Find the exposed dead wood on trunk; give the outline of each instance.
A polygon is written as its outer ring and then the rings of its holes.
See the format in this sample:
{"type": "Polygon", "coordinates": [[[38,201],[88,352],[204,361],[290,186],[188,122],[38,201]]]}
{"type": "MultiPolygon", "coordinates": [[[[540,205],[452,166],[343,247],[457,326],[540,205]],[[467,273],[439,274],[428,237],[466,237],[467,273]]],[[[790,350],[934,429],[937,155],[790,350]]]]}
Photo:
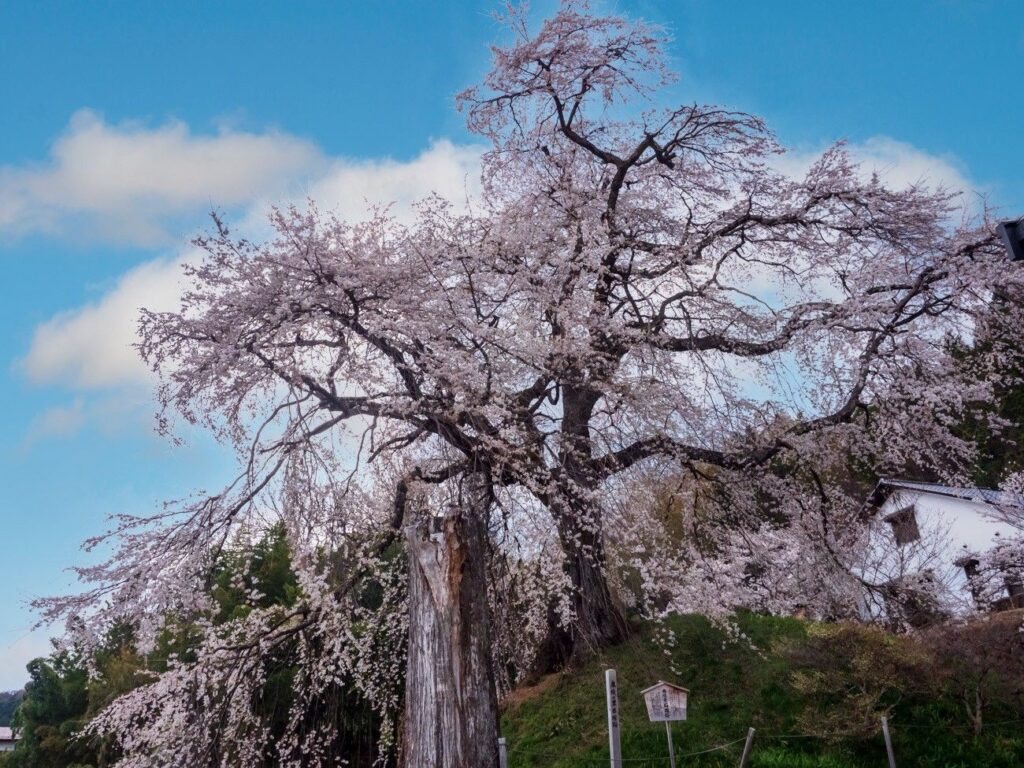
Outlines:
{"type": "Polygon", "coordinates": [[[486,507],[481,493],[475,493],[472,500],[461,508],[405,528],[409,565],[409,642],[402,765],[406,768],[488,768],[497,766],[498,715],[492,664],[486,577],[487,538],[486,507]]]}

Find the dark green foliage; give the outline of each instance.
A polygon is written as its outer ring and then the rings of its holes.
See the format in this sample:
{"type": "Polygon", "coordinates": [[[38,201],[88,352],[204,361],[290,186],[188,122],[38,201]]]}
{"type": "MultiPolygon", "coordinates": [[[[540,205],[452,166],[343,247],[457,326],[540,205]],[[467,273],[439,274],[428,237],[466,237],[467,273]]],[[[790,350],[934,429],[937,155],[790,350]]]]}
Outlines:
{"type": "Polygon", "coordinates": [[[968,425],[981,433],[978,437],[979,447],[979,458],[975,479],[980,487],[998,488],[1005,477],[1014,472],[1024,470],[1024,387],[998,388],[995,402],[990,405],[993,414],[1005,422],[1005,426],[997,433],[987,430],[981,430],[975,425],[968,425]]]}
{"type": "Polygon", "coordinates": [[[221,556],[212,582],[211,593],[220,607],[218,622],[243,617],[254,607],[248,596],[251,591],[256,590],[262,596],[255,602],[255,607],[266,608],[274,606],[289,607],[295,604],[299,591],[291,565],[291,559],[286,536],[282,526],[274,526],[251,550],[226,550],[221,556]]]}
{"type": "MultiPolygon", "coordinates": [[[[30,679],[15,721],[22,729],[22,738],[14,751],[0,758],[0,768],[65,768],[108,765],[115,756],[111,741],[76,735],[87,721],[118,696],[153,679],[149,671],[163,671],[172,655],[188,659],[195,634],[187,617],[177,618],[162,634],[153,653],[143,659],[133,648],[131,627],[122,626],[111,628],[105,643],[92,660],[98,674],[89,679],[83,660],[73,653],[57,652],[29,664],[30,679]]],[[[283,528],[273,527],[252,549],[222,551],[209,586],[218,607],[215,622],[244,617],[253,608],[252,591],[260,593],[254,604],[262,608],[289,608],[300,597],[283,528]]],[[[321,699],[307,703],[305,712],[310,728],[330,721],[336,734],[335,753],[347,757],[351,766],[371,765],[376,754],[376,740],[380,725],[366,701],[353,687],[340,684],[326,691],[321,699]]],[[[292,684],[296,669],[293,648],[285,648],[271,661],[256,707],[274,734],[282,732],[293,701],[292,684]]]]}
{"type": "Polygon", "coordinates": [[[1024,470],[1024,388],[1017,383],[1024,378],[1024,335],[1012,320],[1013,315],[1006,310],[1012,300],[1005,297],[993,302],[988,317],[982,318],[980,338],[974,347],[954,346],[951,351],[958,364],[982,380],[993,377],[998,381],[1009,382],[995,385],[992,400],[973,404],[972,414],[963,420],[958,429],[960,435],[978,444],[978,455],[974,479],[980,487],[998,488],[1009,474],[1024,470]],[[1002,349],[1001,362],[991,371],[979,368],[978,363],[996,344],[1002,349]]]}
{"type": "Polygon", "coordinates": [[[21,701],[23,696],[23,691],[10,691],[0,692],[0,726],[9,726],[13,716],[21,701]]]}
{"type": "Polygon", "coordinates": [[[80,659],[70,652],[56,652],[46,659],[37,659],[29,663],[30,682],[26,686],[23,700],[16,714],[15,725],[21,729],[22,738],[15,751],[5,758],[5,766],[21,768],[62,768],[79,763],[90,763],[92,750],[74,738],[74,733],[83,723],[88,704],[87,673],[80,659]]]}

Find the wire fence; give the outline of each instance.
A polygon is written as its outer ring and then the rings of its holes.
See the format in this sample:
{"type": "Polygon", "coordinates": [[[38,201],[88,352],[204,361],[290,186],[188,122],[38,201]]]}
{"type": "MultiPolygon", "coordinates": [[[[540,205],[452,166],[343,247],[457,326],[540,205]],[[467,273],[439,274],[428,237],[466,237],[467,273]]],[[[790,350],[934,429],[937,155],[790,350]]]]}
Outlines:
{"type": "MultiPolygon", "coordinates": [[[[736,745],[747,741],[745,736],[736,740],[692,752],[676,752],[674,756],[678,759],[698,756],[728,750],[736,745]]],[[[670,758],[666,754],[652,757],[623,757],[619,760],[625,764],[635,765],[639,764],[654,765],[669,764],[670,758]]],[[[564,760],[566,756],[562,754],[539,752],[524,750],[510,750],[509,757],[519,757],[552,760],[564,760]]],[[[610,765],[610,758],[584,757],[575,759],[575,762],[590,764],[610,765]]]]}
{"type": "MultiPolygon", "coordinates": [[[[735,758],[740,768],[746,768],[747,764],[741,754],[743,744],[751,740],[759,744],[770,743],[784,744],[789,741],[810,740],[827,740],[835,738],[837,734],[774,733],[751,729],[747,735],[734,740],[687,752],[675,751],[674,760],[684,763],[689,759],[718,753],[735,758]]],[[[566,754],[518,748],[505,749],[502,738],[502,768],[518,768],[525,765],[534,766],[564,762],[570,757],[566,754]]],[[[645,756],[624,756],[619,759],[624,768],[631,766],[670,766],[676,765],[666,752],[659,755],[645,756]]],[[[891,730],[948,731],[961,727],[953,724],[936,723],[932,724],[890,724],[891,730]]],[[[576,765],[612,766],[610,757],[606,755],[574,755],[571,759],[576,765]]],[[[1012,719],[983,724],[985,730],[1015,726],[1024,727],[1024,719],[1012,719]]],[[[897,766],[896,758],[889,757],[889,765],[893,768],[897,766]]],[[[882,736],[885,725],[877,733],[882,736]]]]}

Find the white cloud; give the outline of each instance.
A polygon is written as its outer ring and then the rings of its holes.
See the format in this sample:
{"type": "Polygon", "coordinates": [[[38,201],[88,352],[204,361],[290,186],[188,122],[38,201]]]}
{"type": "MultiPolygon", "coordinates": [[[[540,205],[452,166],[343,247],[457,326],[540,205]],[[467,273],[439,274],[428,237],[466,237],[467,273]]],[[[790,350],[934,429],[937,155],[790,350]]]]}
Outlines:
{"type": "Polygon", "coordinates": [[[194,216],[212,207],[231,207],[250,203],[256,195],[272,194],[322,168],[323,156],[314,144],[284,133],[270,132],[257,134],[223,129],[215,135],[193,135],[185,124],[174,120],[152,129],[137,123],[110,124],[94,111],[82,110],[74,114],[65,133],[52,146],[48,163],[38,166],[0,166],[0,235],[14,237],[34,232],[151,245],[169,240],[171,223],[182,216],[194,216]]]}
{"type": "Polygon", "coordinates": [[[881,136],[869,139],[863,143],[851,146],[853,153],[866,169],[874,170],[893,187],[903,187],[923,183],[931,187],[942,187],[952,191],[968,193],[980,191],[980,187],[968,177],[963,166],[956,157],[948,154],[938,155],[928,153],[910,144],[887,137],[881,136]]]}
{"type": "MultiPolygon", "coordinates": [[[[908,143],[884,136],[876,136],[862,142],[847,145],[847,149],[866,175],[876,172],[891,187],[902,188],[917,184],[924,184],[932,188],[942,187],[949,191],[965,193],[965,204],[973,205],[972,197],[983,192],[983,187],[970,179],[959,160],[955,156],[931,154],[908,143]]],[[[783,172],[794,177],[802,176],[819,156],[821,152],[803,151],[791,151],[774,160],[773,164],[783,172]]]]}
{"type": "Polygon", "coordinates": [[[50,407],[38,414],[30,423],[21,442],[21,449],[26,452],[45,440],[70,438],[80,434],[116,436],[129,432],[148,431],[152,426],[152,400],[147,388],[127,385],[75,397],[69,404],[50,407]]]}
{"type": "MultiPolygon", "coordinates": [[[[192,250],[173,258],[162,258],[144,263],[126,272],[108,292],[94,302],[57,315],[36,328],[28,353],[18,364],[28,379],[37,384],[59,384],[76,391],[114,391],[128,387],[149,386],[152,380],[133,347],[140,307],[163,310],[175,308],[182,291],[181,262],[199,257],[192,250]]],[[[73,130],[57,145],[56,159],[77,154],[63,147],[62,141],[72,145],[76,137],[91,136],[90,142],[113,146],[136,145],[137,168],[153,161],[150,152],[176,154],[192,168],[159,184],[121,179],[102,161],[95,164],[99,178],[90,180],[88,166],[72,171],[73,163],[60,159],[49,173],[76,180],[66,198],[88,198],[84,190],[94,189],[93,211],[107,211],[132,196],[132,189],[151,189],[150,200],[161,197],[172,208],[186,205],[201,182],[189,183],[190,174],[217,184],[223,197],[239,202],[248,194],[238,230],[258,239],[266,229],[264,214],[270,202],[303,202],[296,195],[273,197],[267,186],[252,181],[264,171],[240,171],[229,180],[198,167],[206,156],[213,165],[227,157],[235,158],[223,165],[244,164],[244,158],[253,146],[267,149],[250,154],[276,156],[258,136],[224,133],[215,138],[193,139],[183,125],[173,124],[155,131],[108,127],[90,113],[73,120],[73,130]]],[[[414,203],[434,191],[459,204],[478,194],[480,148],[438,141],[410,161],[321,159],[320,173],[305,180],[303,197],[314,199],[322,210],[334,210],[344,219],[363,219],[375,205],[392,204],[395,215],[408,220],[414,203]]],[[[968,191],[977,189],[954,158],[934,156],[903,142],[879,136],[849,148],[866,172],[879,171],[890,184],[899,186],[922,182],[968,191]]],[[[81,406],[54,410],[39,417],[34,428],[41,434],[57,435],[75,431],[94,409],[88,403],[83,415],[81,406]]],[[[803,173],[817,154],[798,152],[780,158],[780,169],[795,175],[803,173]]],[[[298,187],[282,178],[291,161],[268,161],[261,166],[271,177],[281,172],[280,189],[298,187]]],[[[295,157],[317,156],[316,150],[305,147],[295,157]]]]}
{"type": "MultiPolygon", "coordinates": [[[[83,307],[58,314],[36,328],[28,353],[18,364],[30,381],[39,384],[59,384],[75,390],[98,390],[151,384],[149,373],[133,348],[140,308],[167,310],[176,308],[183,288],[181,262],[200,258],[198,252],[190,251],[177,258],[161,258],[141,264],[124,274],[107,294],[83,307]]],[[[388,159],[355,162],[340,160],[329,163],[326,172],[313,183],[308,194],[324,210],[335,210],[346,219],[363,219],[374,205],[393,203],[395,216],[408,219],[414,203],[435,191],[459,204],[478,188],[480,149],[439,141],[407,163],[388,159]]],[[[265,203],[252,204],[238,229],[255,238],[265,226],[265,203]]]]}
{"type": "Polygon", "coordinates": [[[357,162],[340,161],[322,178],[313,185],[309,195],[323,210],[336,209],[343,218],[362,218],[373,204],[393,203],[395,213],[400,217],[408,216],[414,203],[435,192],[459,206],[479,194],[479,181],[481,148],[473,146],[457,146],[446,140],[434,142],[426,151],[406,163],[388,159],[357,162]]]}
{"type": "Polygon", "coordinates": [[[148,383],[147,371],[134,348],[140,308],[169,311],[177,306],[183,287],[181,263],[196,256],[191,254],[179,259],[159,259],[141,264],[124,274],[112,289],[97,301],[57,315],[36,328],[28,353],[18,365],[30,381],[39,384],[60,384],[72,389],[87,390],[148,383]]]}
{"type": "Polygon", "coordinates": [[[84,424],[86,419],[83,397],[76,397],[71,404],[64,406],[55,406],[45,411],[35,418],[29,428],[25,443],[32,443],[50,436],[65,437],[76,434],[84,424]]]}
{"type": "Polygon", "coordinates": [[[313,200],[321,211],[335,213],[346,221],[366,220],[377,206],[390,206],[390,213],[401,221],[411,221],[414,211],[414,204],[434,193],[442,196],[458,208],[463,208],[480,193],[480,162],[483,149],[479,146],[456,145],[447,140],[438,140],[411,160],[402,161],[386,158],[359,160],[341,158],[326,162],[322,174],[311,180],[302,195],[271,199],[264,197],[252,205],[239,228],[253,238],[267,229],[266,214],[271,205],[295,204],[301,207],[308,200],[313,200]]]}

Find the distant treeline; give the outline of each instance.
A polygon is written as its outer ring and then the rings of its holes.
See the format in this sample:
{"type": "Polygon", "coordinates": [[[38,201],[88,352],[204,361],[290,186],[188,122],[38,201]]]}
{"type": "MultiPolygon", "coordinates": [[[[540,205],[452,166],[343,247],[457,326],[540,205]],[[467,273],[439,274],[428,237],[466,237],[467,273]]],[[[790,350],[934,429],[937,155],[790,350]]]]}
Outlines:
{"type": "Polygon", "coordinates": [[[20,703],[24,692],[20,690],[16,691],[12,691],[0,692],[0,726],[10,726],[13,715],[20,703]]]}

